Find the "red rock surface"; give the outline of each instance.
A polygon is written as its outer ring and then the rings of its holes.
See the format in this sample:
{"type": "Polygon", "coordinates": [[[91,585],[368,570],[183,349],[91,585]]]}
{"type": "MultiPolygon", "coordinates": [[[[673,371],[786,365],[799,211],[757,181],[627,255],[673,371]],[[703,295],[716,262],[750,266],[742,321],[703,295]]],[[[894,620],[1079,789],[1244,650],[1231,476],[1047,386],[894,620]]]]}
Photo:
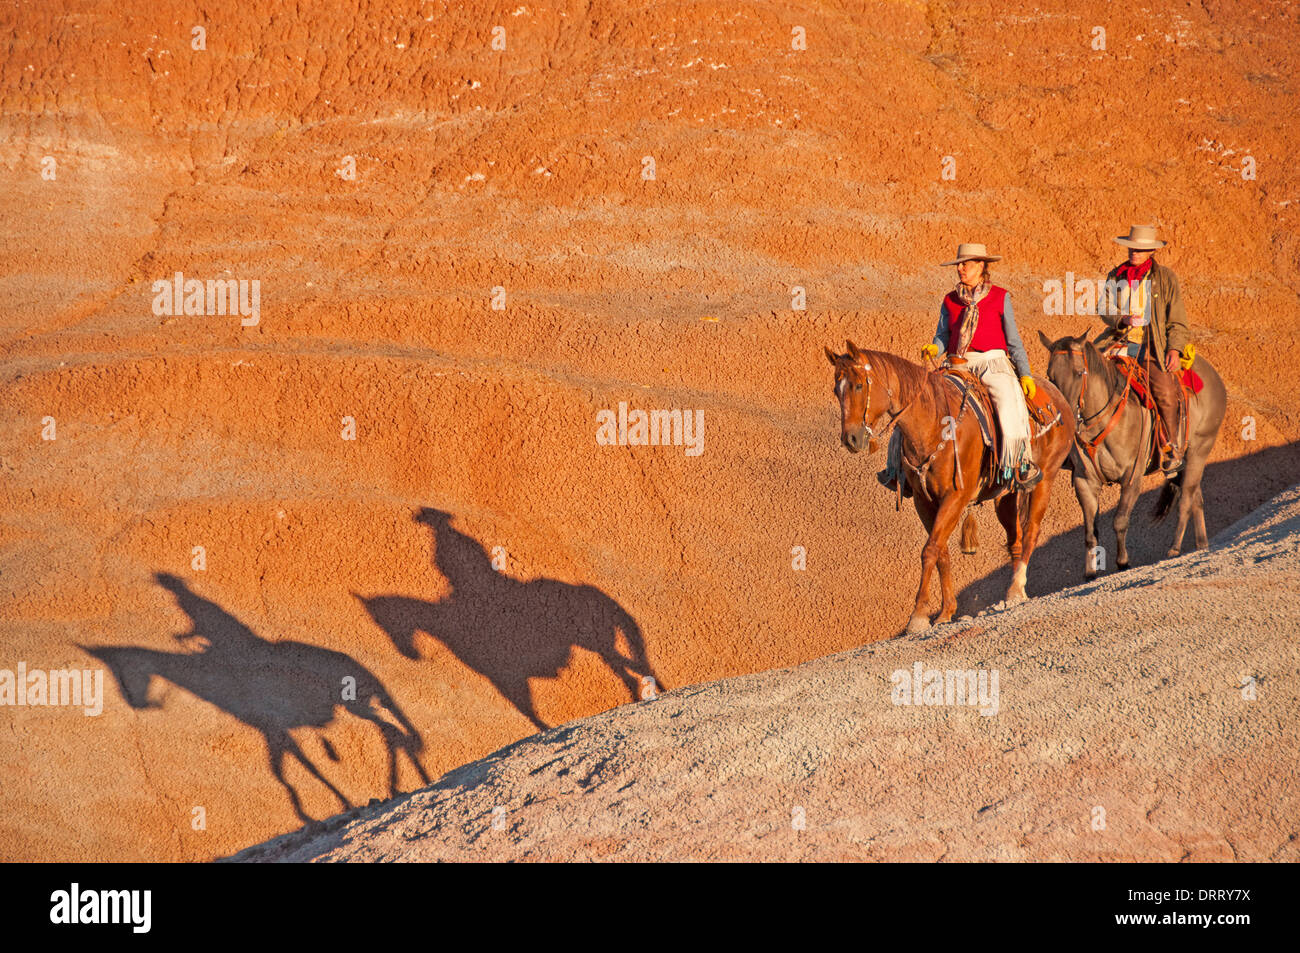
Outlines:
{"type": "MultiPolygon", "coordinates": [[[[297,4],[39,1],[0,9],[0,168],[0,301],[0,668],[98,666],[83,645],[195,655],[190,661],[119,652],[98,718],[54,708],[0,708],[0,857],[205,860],[299,826],[288,788],[317,819],[343,803],[291,758],[281,785],[269,770],[267,740],[288,736],[351,805],[386,796],[390,753],[404,791],[444,772],[535,731],[518,704],[529,685],[539,721],[552,726],[624,703],[649,666],[670,689],[803,662],[893,635],[907,619],[922,531],[873,481],[880,462],[843,453],[822,346],[844,340],[912,354],[929,336],[957,241],[990,243],[1027,341],[1079,331],[1086,319],[1043,314],[1043,280],[1102,273],[1120,259],[1111,239],[1136,221],[1159,224],[1187,300],[1194,341],[1229,386],[1228,423],[1204,482],[1211,535],[1298,479],[1300,418],[1291,360],[1300,288],[1294,6],[1283,2],[1155,2],[1138,12],[1096,4],[366,3],[305,11],[297,4]],[[597,446],[595,414],[618,405],[703,410],[705,451],[597,446]],[[175,274],[260,280],[261,319],[153,314],[151,283],[175,274]],[[342,670],[383,685],[388,716],[326,704],[342,670]],[[807,547],[807,571],[790,569],[794,545],[807,547]],[[793,286],[807,289],[807,310],[791,310],[793,286]],[[806,29],[807,50],[791,50],[792,27],[806,29]],[[356,419],[357,440],[341,440],[342,417],[356,419]],[[206,27],[206,50],[190,48],[195,25],[206,27]],[[1092,50],[1093,26],[1106,28],[1106,50],[1092,50]]],[[[1031,596],[1059,590],[1082,576],[1078,508],[1062,478],[1028,579],[1031,596]]],[[[979,555],[957,560],[961,614],[999,600],[1009,573],[988,511],[979,555]]],[[[1170,534],[1140,517],[1129,537],[1135,562],[1153,562],[1170,534]]]]}

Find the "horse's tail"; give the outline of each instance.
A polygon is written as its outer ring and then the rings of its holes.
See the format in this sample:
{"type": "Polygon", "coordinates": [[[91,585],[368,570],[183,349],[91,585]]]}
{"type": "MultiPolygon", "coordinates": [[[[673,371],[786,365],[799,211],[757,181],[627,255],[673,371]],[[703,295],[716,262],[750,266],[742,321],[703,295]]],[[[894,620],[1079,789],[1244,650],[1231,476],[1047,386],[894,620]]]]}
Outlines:
{"type": "Polygon", "coordinates": [[[964,554],[975,554],[977,550],[977,525],[973,510],[968,509],[963,522],[961,536],[961,549],[964,554]]]}
{"type": "Polygon", "coordinates": [[[1156,503],[1153,513],[1153,520],[1158,523],[1164,520],[1173,509],[1178,501],[1183,489],[1183,479],[1186,471],[1186,467],[1171,479],[1166,481],[1162,487],[1161,494],[1156,503]]]}

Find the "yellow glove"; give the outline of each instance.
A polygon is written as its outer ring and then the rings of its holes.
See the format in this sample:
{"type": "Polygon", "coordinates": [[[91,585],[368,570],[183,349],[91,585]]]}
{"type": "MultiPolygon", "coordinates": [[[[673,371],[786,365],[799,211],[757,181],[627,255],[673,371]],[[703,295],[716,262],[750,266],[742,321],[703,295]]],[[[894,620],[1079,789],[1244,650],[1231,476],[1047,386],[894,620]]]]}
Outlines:
{"type": "Polygon", "coordinates": [[[1036,392],[1036,386],[1032,376],[1024,376],[1020,378],[1020,383],[1026,399],[1032,399],[1036,392]]]}
{"type": "Polygon", "coordinates": [[[925,344],[921,349],[921,355],[923,361],[930,358],[936,358],[938,351],[938,347],[933,343],[925,344]]]}
{"type": "Polygon", "coordinates": [[[1180,365],[1183,370],[1189,369],[1194,361],[1196,353],[1194,344],[1188,343],[1183,350],[1180,361],[1180,365]]]}

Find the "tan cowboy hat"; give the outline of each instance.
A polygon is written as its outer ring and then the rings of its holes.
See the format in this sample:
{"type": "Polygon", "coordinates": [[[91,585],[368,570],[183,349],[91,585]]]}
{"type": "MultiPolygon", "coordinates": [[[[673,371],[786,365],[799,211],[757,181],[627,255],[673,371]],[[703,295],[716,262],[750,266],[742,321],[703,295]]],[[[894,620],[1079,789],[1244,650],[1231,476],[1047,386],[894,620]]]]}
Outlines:
{"type": "Polygon", "coordinates": [[[1154,250],[1164,247],[1167,243],[1161,240],[1156,239],[1156,228],[1152,226],[1146,226],[1132,225],[1128,235],[1114,238],[1115,242],[1126,247],[1141,250],[1154,250]]]}
{"type": "Polygon", "coordinates": [[[973,243],[961,243],[958,248],[956,260],[941,263],[941,266],[955,265],[968,260],[976,260],[990,262],[1001,260],[1001,256],[988,255],[985,244],[973,243]]]}

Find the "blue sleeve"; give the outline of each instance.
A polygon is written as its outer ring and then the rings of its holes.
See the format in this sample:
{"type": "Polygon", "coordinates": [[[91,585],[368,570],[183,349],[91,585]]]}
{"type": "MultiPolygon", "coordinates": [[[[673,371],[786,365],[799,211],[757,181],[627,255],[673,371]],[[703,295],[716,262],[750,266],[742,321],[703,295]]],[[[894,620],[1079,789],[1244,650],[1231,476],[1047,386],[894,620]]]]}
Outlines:
{"type": "Polygon", "coordinates": [[[949,328],[945,306],[943,301],[941,300],[939,311],[939,320],[935,335],[931,342],[938,346],[940,354],[946,353],[948,349],[949,337],[949,328]]]}
{"type": "Polygon", "coordinates": [[[1032,376],[1029,361],[1014,320],[1013,309],[1009,293],[1004,297],[1003,322],[1003,328],[1008,347],[1008,354],[1018,375],[1022,377],[1032,376]]]}

